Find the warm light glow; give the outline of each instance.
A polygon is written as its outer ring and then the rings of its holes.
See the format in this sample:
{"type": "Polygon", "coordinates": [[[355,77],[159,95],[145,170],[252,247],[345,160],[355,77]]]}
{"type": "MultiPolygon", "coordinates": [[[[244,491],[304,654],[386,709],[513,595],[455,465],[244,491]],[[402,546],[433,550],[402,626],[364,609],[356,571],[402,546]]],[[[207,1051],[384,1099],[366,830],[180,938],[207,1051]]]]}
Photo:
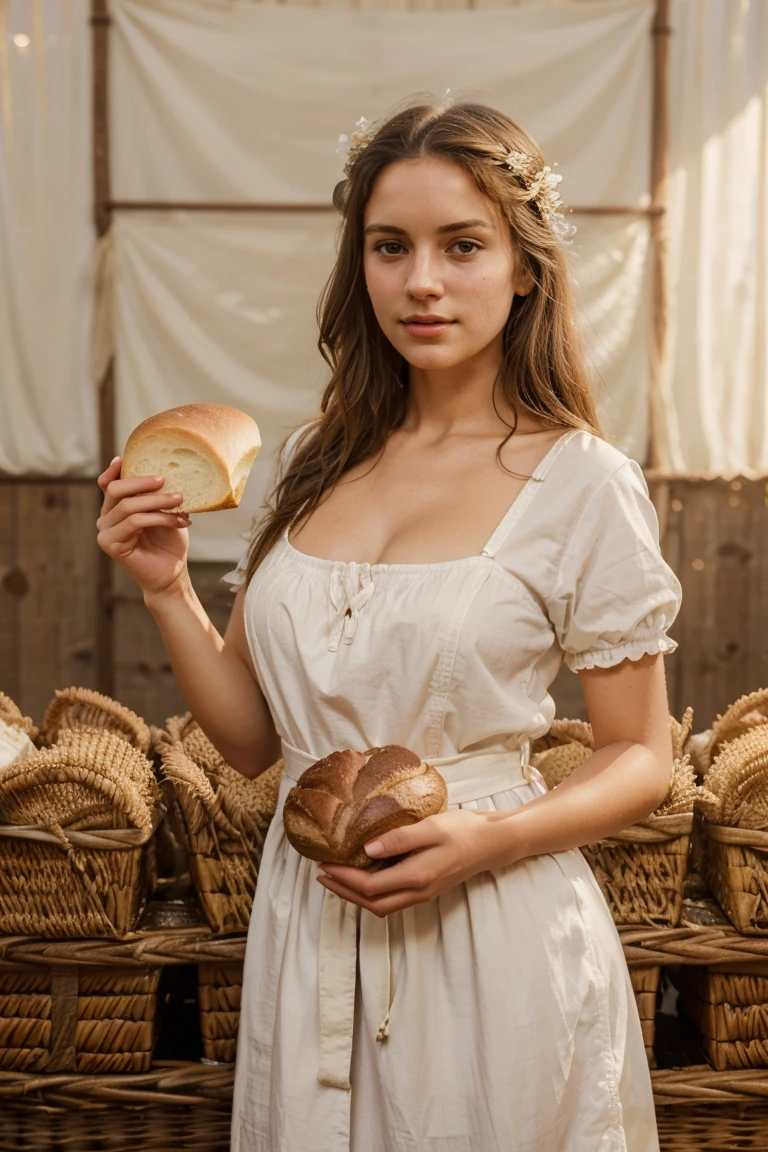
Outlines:
{"type": "Polygon", "coordinates": [[[17,33],[13,38],[14,44],[19,48],[25,48],[29,46],[30,42],[30,37],[22,33],[17,33]]]}
{"type": "Polygon", "coordinates": [[[692,561],[692,567],[697,571],[703,571],[705,567],[705,563],[702,559],[698,558],[692,561]]]}

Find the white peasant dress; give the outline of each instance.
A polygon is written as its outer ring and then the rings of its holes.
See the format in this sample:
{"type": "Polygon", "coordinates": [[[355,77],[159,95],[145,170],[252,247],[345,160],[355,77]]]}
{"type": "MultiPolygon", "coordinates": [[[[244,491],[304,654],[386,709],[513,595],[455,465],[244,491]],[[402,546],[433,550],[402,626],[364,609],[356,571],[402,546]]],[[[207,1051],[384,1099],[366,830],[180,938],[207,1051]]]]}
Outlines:
{"type": "MultiPolygon", "coordinates": [[[[306,767],[336,749],[402,744],[439,769],[447,780],[450,806],[505,811],[543,795],[547,785],[529,762],[530,742],[548,731],[556,711],[548,689],[563,660],[575,671],[675,649],[666,633],[681,605],[680,583],[659,553],[657,517],[639,466],[594,435],[574,429],[559,437],[479,554],[439,564],[342,563],[303,554],[283,536],[255,573],[245,596],[245,625],[257,676],[281,738],[285,765],[276,814],[266,840],[247,941],[232,1120],[232,1152],[659,1152],[650,1077],[636,1004],[618,933],[590,868],[578,849],[534,856],[472,878],[426,903],[381,919],[330,892],[316,881],[317,867],[286,842],[281,814],[286,794],[306,767]]],[[[245,559],[225,579],[235,586],[243,582],[245,559]]],[[[286,459],[300,431],[286,444],[286,459]]]]}

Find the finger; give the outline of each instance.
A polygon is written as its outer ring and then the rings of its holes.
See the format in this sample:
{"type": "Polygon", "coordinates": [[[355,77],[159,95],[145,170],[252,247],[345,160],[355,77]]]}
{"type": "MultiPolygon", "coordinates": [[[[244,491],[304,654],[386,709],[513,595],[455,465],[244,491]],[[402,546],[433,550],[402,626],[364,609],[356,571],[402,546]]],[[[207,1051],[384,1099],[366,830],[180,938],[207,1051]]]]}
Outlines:
{"type": "Polygon", "coordinates": [[[435,877],[428,861],[423,859],[423,853],[418,853],[402,862],[391,867],[374,872],[338,865],[324,865],[324,874],[345,887],[369,899],[400,890],[420,891],[432,882],[435,877]]]}
{"type": "Polygon", "coordinates": [[[401,891],[384,896],[375,898],[367,898],[329,878],[318,877],[318,882],[337,895],[369,911],[378,916],[382,917],[415,905],[426,902],[427,898],[423,893],[417,893],[411,890],[401,891]]]}
{"type": "Polygon", "coordinates": [[[108,551],[110,546],[123,544],[139,535],[144,529],[152,527],[179,528],[187,528],[190,522],[188,517],[173,514],[157,513],[144,513],[131,516],[104,532],[98,534],[97,541],[104,550],[108,551]]]}
{"type": "Polygon", "coordinates": [[[401,827],[387,832],[363,846],[370,857],[377,859],[402,854],[433,845],[438,842],[435,825],[431,821],[429,817],[414,824],[401,827]]]}
{"type": "Polygon", "coordinates": [[[109,483],[120,476],[122,461],[121,457],[116,456],[100,475],[97,481],[103,492],[109,483]]]}
{"type": "Polygon", "coordinates": [[[101,530],[107,529],[119,523],[130,515],[145,512],[165,512],[172,508],[174,515],[187,515],[180,510],[176,510],[183,500],[183,495],[179,493],[168,494],[160,492],[154,492],[132,497],[127,497],[118,502],[110,512],[102,514],[97,521],[97,528],[101,530]]]}
{"type": "Polygon", "coordinates": [[[162,488],[165,481],[163,477],[153,476],[144,476],[121,479],[114,477],[108,482],[104,490],[105,496],[101,513],[106,514],[121,500],[128,496],[133,496],[143,493],[154,492],[162,488]]]}

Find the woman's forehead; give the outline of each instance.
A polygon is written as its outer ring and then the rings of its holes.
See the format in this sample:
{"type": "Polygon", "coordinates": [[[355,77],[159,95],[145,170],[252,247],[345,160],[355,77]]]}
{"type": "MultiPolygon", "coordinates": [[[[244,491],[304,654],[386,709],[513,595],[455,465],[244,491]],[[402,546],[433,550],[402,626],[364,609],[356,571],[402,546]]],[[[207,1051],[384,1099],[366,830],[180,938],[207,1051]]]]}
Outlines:
{"type": "Polygon", "coordinates": [[[453,223],[471,222],[480,230],[494,231],[500,223],[500,214],[496,206],[480,191],[473,179],[457,165],[443,159],[430,157],[416,160],[399,161],[387,167],[376,181],[364,213],[364,225],[367,233],[376,225],[392,225],[391,232],[415,226],[445,233],[453,223]]]}

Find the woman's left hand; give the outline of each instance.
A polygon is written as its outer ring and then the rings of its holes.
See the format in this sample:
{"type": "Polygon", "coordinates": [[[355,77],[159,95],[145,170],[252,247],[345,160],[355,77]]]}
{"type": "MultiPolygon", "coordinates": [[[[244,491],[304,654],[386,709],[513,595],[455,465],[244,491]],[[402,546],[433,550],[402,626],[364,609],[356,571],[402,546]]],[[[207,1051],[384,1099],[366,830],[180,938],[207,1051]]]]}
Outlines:
{"type": "Polygon", "coordinates": [[[372,858],[379,859],[407,854],[405,859],[375,872],[343,865],[324,863],[317,865],[323,870],[317,878],[327,889],[381,917],[430,900],[481,871],[512,862],[513,854],[509,820],[502,832],[500,817],[508,817],[509,813],[457,809],[426,818],[418,823],[389,831],[365,846],[372,858]]]}

